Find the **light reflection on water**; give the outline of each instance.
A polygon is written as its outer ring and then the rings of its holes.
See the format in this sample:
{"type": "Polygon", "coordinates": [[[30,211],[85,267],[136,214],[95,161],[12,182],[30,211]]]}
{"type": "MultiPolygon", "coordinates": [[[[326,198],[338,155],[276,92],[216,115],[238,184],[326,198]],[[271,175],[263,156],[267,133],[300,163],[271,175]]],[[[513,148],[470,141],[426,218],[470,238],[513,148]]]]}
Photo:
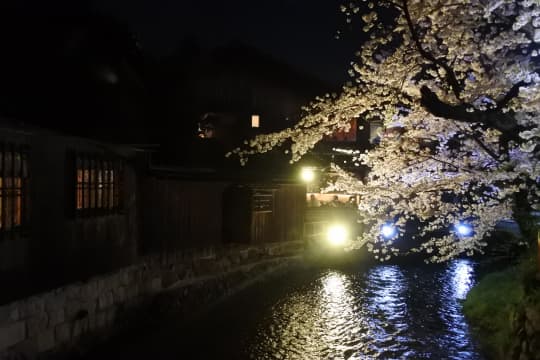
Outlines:
{"type": "Polygon", "coordinates": [[[469,262],[465,261],[455,261],[448,269],[449,275],[452,279],[453,290],[455,299],[464,300],[466,296],[472,285],[473,268],[469,262]]]}
{"type": "Polygon", "coordinates": [[[381,265],[364,272],[346,273],[329,269],[312,282],[297,289],[273,305],[269,318],[259,324],[255,333],[249,343],[247,351],[252,359],[416,359],[481,359],[471,340],[468,327],[461,312],[460,301],[464,298],[474,282],[474,268],[468,260],[457,260],[447,265],[435,267],[404,267],[396,265],[381,265]]]}

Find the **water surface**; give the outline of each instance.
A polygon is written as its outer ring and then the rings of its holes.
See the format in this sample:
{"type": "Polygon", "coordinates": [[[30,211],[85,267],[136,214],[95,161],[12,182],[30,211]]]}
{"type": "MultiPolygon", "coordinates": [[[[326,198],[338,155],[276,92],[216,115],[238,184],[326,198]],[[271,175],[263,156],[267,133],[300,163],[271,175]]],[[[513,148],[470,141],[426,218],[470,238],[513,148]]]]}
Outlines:
{"type": "Polygon", "coordinates": [[[477,347],[472,340],[469,327],[461,311],[461,302],[476,280],[474,263],[467,260],[457,260],[443,265],[378,265],[367,268],[309,268],[297,269],[257,284],[241,292],[195,321],[185,322],[172,317],[155,329],[149,329],[129,346],[116,346],[122,357],[185,359],[461,359],[482,359],[477,347]]]}

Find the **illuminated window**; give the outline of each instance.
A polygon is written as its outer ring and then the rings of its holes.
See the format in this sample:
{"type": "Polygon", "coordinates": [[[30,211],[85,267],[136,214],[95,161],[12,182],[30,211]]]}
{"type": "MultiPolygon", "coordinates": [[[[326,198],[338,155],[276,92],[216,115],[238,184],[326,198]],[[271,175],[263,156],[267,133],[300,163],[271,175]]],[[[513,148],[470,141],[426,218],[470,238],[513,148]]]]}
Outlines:
{"type": "Polygon", "coordinates": [[[104,215],[117,212],[120,208],[121,204],[121,177],[122,165],[120,161],[80,154],[76,156],[76,189],[75,204],[78,215],[104,215]]]}
{"type": "Polygon", "coordinates": [[[1,149],[0,152],[0,231],[2,235],[21,228],[28,223],[28,176],[27,153],[26,148],[18,145],[10,144],[0,144],[1,149]]]}
{"type": "Polygon", "coordinates": [[[252,115],[251,118],[251,127],[254,128],[259,128],[260,124],[260,119],[259,115],[252,115]]]}

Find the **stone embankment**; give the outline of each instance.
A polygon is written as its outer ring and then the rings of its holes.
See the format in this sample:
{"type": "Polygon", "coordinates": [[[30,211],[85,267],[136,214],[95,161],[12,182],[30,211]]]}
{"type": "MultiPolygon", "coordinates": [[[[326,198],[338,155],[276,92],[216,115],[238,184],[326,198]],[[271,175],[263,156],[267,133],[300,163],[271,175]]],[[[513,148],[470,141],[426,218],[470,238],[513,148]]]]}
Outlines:
{"type": "Polygon", "coordinates": [[[265,274],[286,267],[300,259],[303,246],[301,242],[263,244],[256,246],[237,246],[218,249],[211,248],[203,250],[178,252],[145,257],[138,263],[109,274],[94,277],[85,282],[75,283],[5,305],[0,306],[0,360],[15,359],[28,359],[72,351],[83,342],[99,342],[105,340],[127,323],[126,319],[136,318],[138,313],[158,304],[160,311],[179,311],[190,314],[221,300],[265,274]]]}

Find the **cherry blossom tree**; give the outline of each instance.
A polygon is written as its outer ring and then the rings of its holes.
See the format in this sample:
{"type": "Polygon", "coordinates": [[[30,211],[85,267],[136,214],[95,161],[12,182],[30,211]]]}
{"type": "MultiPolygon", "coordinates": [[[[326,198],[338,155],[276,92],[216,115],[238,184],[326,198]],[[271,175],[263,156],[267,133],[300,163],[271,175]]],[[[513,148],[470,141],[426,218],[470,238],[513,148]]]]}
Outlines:
{"type": "Polygon", "coordinates": [[[370,167],[369,176],[362,181],[336,166],[339,176],[332,188],[362,195],[359,212],[362,221],[370,225],[352,247],[367,246],[378,259],[385,260],[401,252],[397,244],[403,235],[405,224],[412,221],[419,227],[414,247],[408,251],[423,253],[432,262],[444,261],[463,253],[481,252],[487,236],[501,219],[512,218],[516,210],[537,205],[539,195],[540,159],[540,0],[379,0],[375,2],[356,1],[341,7],[348,20],[360,17],[369,40],[364,43],[349,71],[353,81],[343,86],[341,93],[322,96],[304,108],[304,116],[296,126],[276,133],[261,135],[248,142],[245,147],[233,151],[244,165],[250,155],[290,145],[291,162],[297,161],[326,135],[338,130],[347,130],[352,118],[383,122],[384,127],[379,144],[371,150],[353,156],[352,160],[370,167]],[[390,240],[380,237],[379,230],[385,222],[392,222],[401,229],[396,237],[390,240]],[[475,227],[470,236],[460,236],[450,229],[460,221],[475,227]]]}

